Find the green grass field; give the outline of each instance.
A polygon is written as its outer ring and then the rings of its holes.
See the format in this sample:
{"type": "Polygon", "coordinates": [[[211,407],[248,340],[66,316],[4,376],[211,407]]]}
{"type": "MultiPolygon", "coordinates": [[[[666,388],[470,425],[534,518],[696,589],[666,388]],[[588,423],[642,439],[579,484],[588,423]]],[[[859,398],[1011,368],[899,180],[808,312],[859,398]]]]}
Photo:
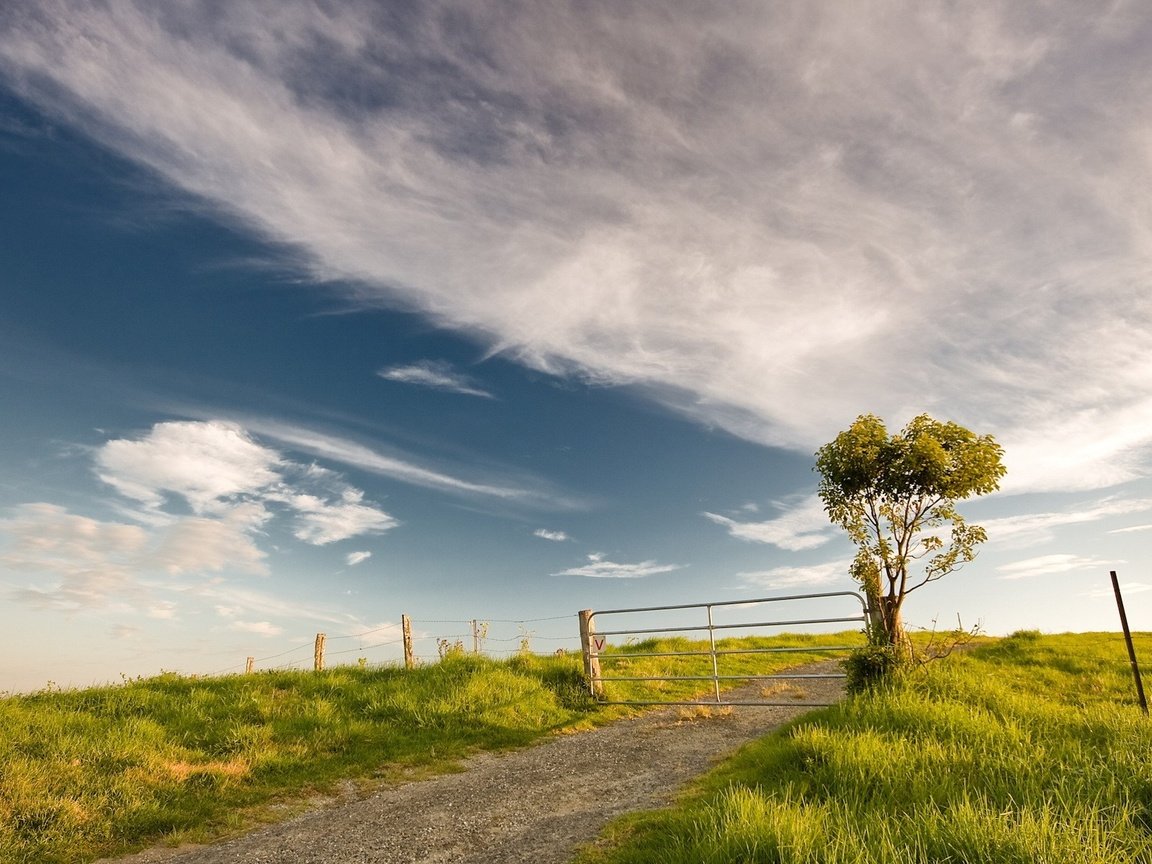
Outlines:
{"type": "MultiPolygon", "coordinates": [[[[599,707],[588,696],[579,656],[547,657],[525,655],[501,662],[455,653],[438,664],[415,669],[346,667],[321,672],[275,672],[215,678],[187,678],[170,674],[109,687],[0,698],[0,862],[79,862],[155,844],[209,840],[287,815],[313,795],[333,791],[339,781],[351,780],[362,788],[452,769],[469,753],[523,746],[551,732],[607,722],[629,709],[599,707]]],[[[695,673],[707,669],[706,659],[629,658],[619,662],[642,674],[695,673]]],[[[764,674],[813,655],[739,655],[730,668],[764,674]]],[[[616,684],[618,698],[644,698],[652,694],[648,684],[616,684]]],[[[649,642],[619,650],[625,655],[645,650],[673,650],[680,644],[649,642]]],[[[812,637],[782,637],[753,646],[813,644],[812,637]]],[[[672,691],[686,696],[705,687],[697,682],[670,685],[672,691]]]]}
{"type": "MultiPolygon", "coordinates": [[[[754,745],[701,782],[680,808],[624,821],[584,857],[587,864],[617,862],[1152,862],[1152,723],[1134,708],[1130,673],[1121,638],[1114,634],[1043,637],[1021,634],[935,664],[890,692],[871,695],[813,715],[754,745]]],[[[291,814],[312,796],[349,779],[362,788],[453,769],[470,752],[522,746],[550,733],[610,721],[626,710],[593,705],[580,678],[580,657],[520,657],[505,661],[457,656],[420,669],[356,668],[197,679],[166,675],[111,687],[0,698],[0,861],[20,864],[87,861],[164,842],[205,841],[291,814]]],[[[615,665],[634,675],[707,672],[705,658],[659,659],[628,655],[693,647],[676,641],[628,645],[615,665]]],[[[731,656],[727,672],[765,674],[821,655],[790,652],[731,656]]],[[[613,684],[614,698],[685,697],[710,689],[706,683],[613,684]]],[[[837,638],[794,636],[725,647],[802,647],[860,637],[842,633],[837,638]]],[[[1137,643],[1143,656],[1152,657],[1152,635],[1137,643]]]]}
{"type": "Polygon", "coordinates": [[[367,785],[451,768],[471,751],[522,746],[553,730],[588,722],[593,713],[579,673],[580,658],[516,658],[505,663],[464,656],[415,670],[343,668],[322,672],[285,672],[203,679],[166,675],[113,687],[7,697],[0,705],[0,862],[75,863],[156,843],[211,839],[267,819],[282,818],[311,794],[333,790],[336,782],[349,777],[367,785]]]}
{"type": "MultiPolygon", "coordinates": [[[[1025,632],[930,665],[890,691],[863,696],[803,718],[785,730],[748,747],[701,782],[674,809],[622,820],[580,858],[582,864],[718,864],[724,862],[787,864],[905,864],[910,861],[1003,864],[1152,862],[1152,722],[1135,707],[1134,688],[1122,637],[1115,633],[1048,636],[1025,632]]],[[[1152,634],[1138,636],[1137,653],[1152,659],[1152,634]]]]}

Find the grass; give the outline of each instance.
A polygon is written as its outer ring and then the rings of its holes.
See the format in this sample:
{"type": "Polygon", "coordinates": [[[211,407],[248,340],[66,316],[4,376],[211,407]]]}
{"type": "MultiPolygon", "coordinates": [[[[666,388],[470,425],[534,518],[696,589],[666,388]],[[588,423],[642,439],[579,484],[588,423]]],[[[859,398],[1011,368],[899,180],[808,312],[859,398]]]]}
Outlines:
{"type": "Polygon", "coordinates": [[[586,723],[595,716],[579,673],[580,658],[521,657],[499,662],[464,656],[415,670],[342,668],[323,672],[277,672],[209,679],[185,678],[170,674],[113,687],[39,693],[0,700],[0,861],[20,864],[87,861],[163,842],[204,841],[288,814],[310,795],[331,793],[340,781],[357,778],[364,787],[451,768],[472,751],[522,746],[554,730],[586,723]]]}
{"type": "MultiPolygon", "coordinates": [[[[319,673],[290,671],[215,678],[191,678],[168,674],[111,687],[38,693],[0,698],[0,862],[82,862],[162,843],[205,842],[291,813],[317,794],[330,794],[350,781],[362,792],[388,782],[451,770],[470,752],[523,746],[549,733],[608,721],[629,711],[595,705],[587,695],[579,656],[553,657],[523,656],[500,662],[453,654],[438,664],[416,669],[343,667],[319,673]]],[[[616,674],[709,674],[707,658],[644,658],[635,653],[700,649],[700,645],[677,640],[646,642],[610,651],[616,674]]],[[[725,658],[725,674],[769,674],[784,666],[831,655],[791,651],[775,654],[738,654],[725,658]]],[[[688,697],[711,687],[698,682],[614,683],[612,696],[623,699],[688,697]]],[[[811,647],[857,636],[782,636],[767,640],[728,640],[726,649],[811,647]]]]}
{"type": "MultiPolygon", "coordinates": [[[[750,747],[699,784],[679,808],[625,820],[613,828],[606,843],[585,852],[585,864],[641,862],[1117,862],[1152,862],[1152,723],[1134,710],[1130,674],[1122,642],[1114,633],[1051,637],[1023,633],[937,664],[899,686],[813,715],[750,747]]],[[[314,797],[353,784],[355,790],[451,769],[476,750],[520,747],[550,733],[608,721],[625,710],[597,707],[586,696],[578,657],[522,657],[500,662],[461,655],[421,669],[343,667],[322,673],[276,672],[208,679],[164,675],[111,687],[0,698],[0,861],[22,864],[87,861],[160,843],[203,842],[290,814],[314,797]]],[[[725,649],[776,647],[800,651],[725,656],[721,674],[763,674],[828,655],[817,646],[844,643],[855,634],[727,641],[725,649]]],[[[613,649],[604,674],[709,674],[707,658],[650,658],[638,654],[699,648],[674,639],[613,649]]],[[[612,698],[686,698],[710,690],[709,682],[610,683],[612,698]]],[[[1142,656],[1152,656],[1152,635],[1137,642],[1142,656]]]]}
{"type": "MultiPolygon", "coordinates": [[[[616,822],[601,843],[583,852],[582,864],[719,864],[725,862],[788,864],[890,864],[909,862],[1001,863],[1152,862],[1152,722],[1137,710],[1123,639],[1117,634],[1042,635],[1024,632],[931,665],[897,686],[815,713],[748,747],[693,788],[675,808],[616,822]]],[[[1137,653],[1152,658],[1152,634],[1138,636],[1137,653]]]]}

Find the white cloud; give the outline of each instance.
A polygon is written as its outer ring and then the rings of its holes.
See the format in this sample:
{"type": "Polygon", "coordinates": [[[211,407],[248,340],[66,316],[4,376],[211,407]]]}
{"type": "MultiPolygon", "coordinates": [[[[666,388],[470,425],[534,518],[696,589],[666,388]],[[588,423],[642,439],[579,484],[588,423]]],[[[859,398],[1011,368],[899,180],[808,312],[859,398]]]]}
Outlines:
{"type": "Polygon", "coordinates": [[[12,573],[35,577],[38,583],[17,591],[16,596],[27,603],[65,609],[102,608],[115,604],[139,608],[154,617],[175,617],[175,607],[156,600],[147,580],[154,575],[205,574],[226,571],[234,573],[265,573],[264,555],[243,532],[227,522],[199,517],[176,518],[165,527],[148,530],[139,526],[97,520],[74,514],[54,504],[36,503],[18,506],[12,518],[0,520],[0,533],[10,541],[0,554],[0,565],[12,573]]]}
{"type": "MultiPolygon", "coordinates": [[[[284,632],[276,620],[327,622],[350,630],[363,628],[356,617],[232,584],[237,576],[267,574],[265,556],[248,535],[253,526],[245,518],[178,516],[154,526],[108,522],[74,514],[54,504],[35,503],[18,506],[11,517],[0,520],[0,572],[4,572],[12,600],[39,607],[67,611],[98,611],[174,622],[210,609],[236,630],[270,637],[284,632]]],[[[365,531],[371,518],[356,511],[356,502],[346,502],[331,512],[307,513],[322,520],[315,527],[318,542],[350,530],[349,520],[365,531]]],[[[123,623],[111,631],[115,639],[137,638],[141,630],[123,623]]],[[[364,551],[348,555],[349,564],[360,563],[371,555],[364,551]]]]}
{"type": "Polygon", "coordinates": [[[570,539],[566,532],[559,530],[552,530],[541,528],[533,531],[533,536],[543,539],[556,542],[564,542],[570,539]]]}
{"type": "Polygon", "coordinates": [[[1109,530],[1107,533],[1112,534],[1142,532],[1152,530],[1152,523],[1150,523],[1109,530]]]}
{"type": "Polygon", "coordinates": [[[987,531],[988,541],[1016,547],[1035,545],[1053,539],[1055,529],[1063,526],[1096,522],[1113,516],[1152,511],[1152,499],[1126,499],[1111,497],[1079,504],[1072,510],[1065,512],[1052,511],[978,520],[979,524],[987,531]]]}
{"type": "Polygon", "coordinates": [[[267,637],[271,637],[279,635],[283,632],[283,628],[268,621],[252,622],[240,621],[238,620],[231,623],[231,629],[242,632],[251,633],[267,637]]]}
{"type": "Polygon", "coordinates": [[[839,582],[852,582],[848,576],[851,560],[846,559],[808,566],[782,566],[759,571],[743,572],[736,574],[749,584],[771,589],[796,588],[805,588],[809,587],[821,589],[830,583],[839,582]]]}
{"type": "Polygon", "coordinates": [[[446,361],[422,361],[411,365],[397,366],[379,370],[378,375],[387,380],[441,390],[464,395],[468,395],[491,399],[495,398],[492,393],[482,388],[470,377],[457,372],[446,361]]]}
{"type": "Polygon", "coordinates": [[[367,551],[354,551],[346,555],[345,561],[348,566],[356,566],[371,558],[373,552],[367,551]]]}
{"type": "Polygon", "coordinates": [[[833,529],[818,497],[811,496],[776,518],[759,522],[741,522],[715,513],[705,512],[701,514],[710,520],[727,528],[731,536],[745,541],[769,544],[790,551],[799,551],[818,547],[828,542],[833,537],[833,529]]]}
{"type": "Polygon", "coordinates": [[[574,4],[416,9],[402,20],[378,4],[348,3],[327,9],[277,0],[167,8],[45,0],[8,16],[0,33],[0,72],[24,97],[269,238],[297,246],[316,275],[354,285],[359,302],[415,309],[539,370],[649,387],[654,399],[750,439],[811,451],[864,410],[897,420],[924,409],[997,434],[1008,449],[1010,490],[1102,487],[1147,473],[1152,433],[1152,234],[1143,191],[1152,186],[1152,80],[1145,73],[1147,21],[1140,4],[1116,4],[1083,27],[1083,5],[1069,0],[1025,8],[1009,0],[936,8],[917,3],[779,3],[657,7],[574,4]],[[1100,350],[1100,333],[1125,350],[1100,350]]]}
{"type": "Polygon", "coordinates": [[[336,503],[325,501],[312,495],[299,494],[291,497],[290,504],[298,513],[294,535],[299,539],[315,545],[324,545],[364,534],[384,532],[396,526],[398,522],[387,513],[369,505],[362,504],[355,496],[336,503]]]}
{"type": "Polygon", "coordinates": [[[599,554],[591,554],[587,556],[589,563],[552,574],[556,576],[580,576],[596,578],[638,578],[670,572],[678,569],[682,569],[683,565],[663,565],[651,560],[630,564],[625,564],[609,561],[599,554]]]}
{"type": "Polygon", "coordinates": [[[24,504],[12,518],[0,520],[0,537],[9,541],[0,552],[0,567],[35,579],[12,595],[25,603],[65,609],[124,608],[162,619],[178,617],[178,605],[156,597],[156,591],[182,591],[178,578],[191,576],[201,581],[248,574],[267,575],[266,553],[256,542],[274,518],[288,519],[296,539],[317,546],[360,536],[387,531],[398,524],[392,516],[365,500],[362,491],[346,483],[337,473],[316,465],[299,465],[254,440],[241,425],[217,421],[159,423],[140,436],[109,441],[93,455],[100,478],[138,505],[114,508],[139,524],[103,521],[75,514],[50,503],[24,504]],[[185,503],[193,514],[169,512],[185,503]]]}
{"type": "Polygon", "coordinates": [[[144,524],[167,527],[166,545],[176,549],[170,573],[187,569],[182,562],[202,544],[200,561],[217,560],[209,569],[220,569],[228,558],[249,563],[260,556],[246,534],[264,526],[274,516],[269,508],[280,504],[294,511],[294,537],[318,546],[364,534],[384,532],[398,524],[391,515],[363,501],[363,492],[344,482],[337,473],[317,465],[296,465],[276,451],[255,442],[248,431],[236,423],[210,420],[159,423],[139,438],[111,440],[96,452],[99,477],[117,490],[145,505],[144,524]],[[166,494],[181,497],[201,518],[172,521],[174,517],[162,510],[166,494]]]}
{"type": "Polygon", "coordinates": [[[155,546],[149,557],[140,563],[147,568],[159,567],[171,575],[228,571],[264,574],[268,572],[264,562],[265,553],[257,547],[245,527],[223,519],[211,519],[195,517],[177,519],[171,526],[157,532],[155,546]]]}
{"type": "Polygon", "coordinates": [[[158,601],[151,604],[147,611],[148,617],[165,620],[176,618],[178,609],[177,604],[171,601],[158,601]]]}
{"type": "Polygon", "coordinates": [[[1013,580],[1087,570],[1095,570],[1105,574],[1119,562],[1108,562],[1088,557],[1070,554],[1052,554],[1026,559],[997,567],[1002,579],[1013,580]]]}
{"type": "Polygon", "coordinates": [[[126,496],[156,508],[163,503],[165,493],[183,497],[196,513],[217,512],[223,502],[259,492],[280,480],[280,455],[254,442],[244,430],[235,424],[218,421],[160,422],[141,438],[111,440],[98,450],[95,461],[100,478],[126,496]]]}

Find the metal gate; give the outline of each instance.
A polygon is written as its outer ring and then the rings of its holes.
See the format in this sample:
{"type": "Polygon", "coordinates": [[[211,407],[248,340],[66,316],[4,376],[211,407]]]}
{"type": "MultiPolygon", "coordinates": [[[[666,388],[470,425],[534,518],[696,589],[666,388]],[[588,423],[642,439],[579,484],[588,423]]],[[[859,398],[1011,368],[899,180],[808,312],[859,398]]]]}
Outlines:
{"type": "Polygon", "coordinates": [[[847,652],[859,646],[835,644],[788,647],[747,648],[718,645],[717,634],[743,633],[758,635],[778,634],[780,628],[842,623],[867,623],[866,600],[857,592],[843,591],[710,603],[582,611],[579,615],[585,674],[594,697],[605,704],[654,705],[733,705],[794,706],[798,704],[820,706],[831,704],[826,702],[773,701],[766,697],[762,699],[724,701],[720,682],[845,678],[844,673],[787,673],[756,675],[727,673],[723,667],[725,659],[734,655],[847,652]],[[608,682],[636,682],[641,681],[690,681],[711,682],[712,698],[688,700],[605,700],[603,685],[608,682]],[[644,676],[609,674],[613,665],[640,657],[709,657],[711,673],[704,675],[664,675],[644,676]],[[605,652],[609,639],[629,641],[640,636],[707,633],[707,650],[605,652]],[[815,601],[823,614],[818,617],[782,618],[777,620],[717,621],[717,610],[763,610],[801,601],[815,601]],[[698,609],[701,622],[663,626],[637,626],[626,629],[620,625],[645,614],[672,617],[671,613],[687,613],[691,619],[698,609]],[[607,618],[614,629],[599,629],[607,618]]]}

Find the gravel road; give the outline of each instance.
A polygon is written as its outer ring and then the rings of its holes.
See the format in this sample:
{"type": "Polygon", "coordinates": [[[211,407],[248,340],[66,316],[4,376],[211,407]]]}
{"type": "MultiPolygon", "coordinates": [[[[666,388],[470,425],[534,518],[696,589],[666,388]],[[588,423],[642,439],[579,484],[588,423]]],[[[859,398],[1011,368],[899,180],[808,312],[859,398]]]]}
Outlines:
{"type": "MultiPolygon", "coordinates": [[[[418,864],[559,864],[570,861],[576,847],[594,840],[607,822],[624,813],[657,808],[669,802],[679,788],[748,741],[758,738],[807,710],[804,702],[828,702],[840,697],[841,680],[796,681],[796,691],[785,686],[778,698],[798,700],[787,707],[736,707],[703,713],[684,708],[665,708],[591,731],[552,737],[531,748],[497,755],[484,754],[468,759],[462,772],[380,790],[363,799],[331,802],[292,819],[219,844],[175,849],[157,849],[116,860],[116,864],[418,864]]],[[[794,672],[835,672],[835,662],[797,668],[794,672]]],[[[742,691],[746,699],[764,689],[760,683],[742,691]]]]}

